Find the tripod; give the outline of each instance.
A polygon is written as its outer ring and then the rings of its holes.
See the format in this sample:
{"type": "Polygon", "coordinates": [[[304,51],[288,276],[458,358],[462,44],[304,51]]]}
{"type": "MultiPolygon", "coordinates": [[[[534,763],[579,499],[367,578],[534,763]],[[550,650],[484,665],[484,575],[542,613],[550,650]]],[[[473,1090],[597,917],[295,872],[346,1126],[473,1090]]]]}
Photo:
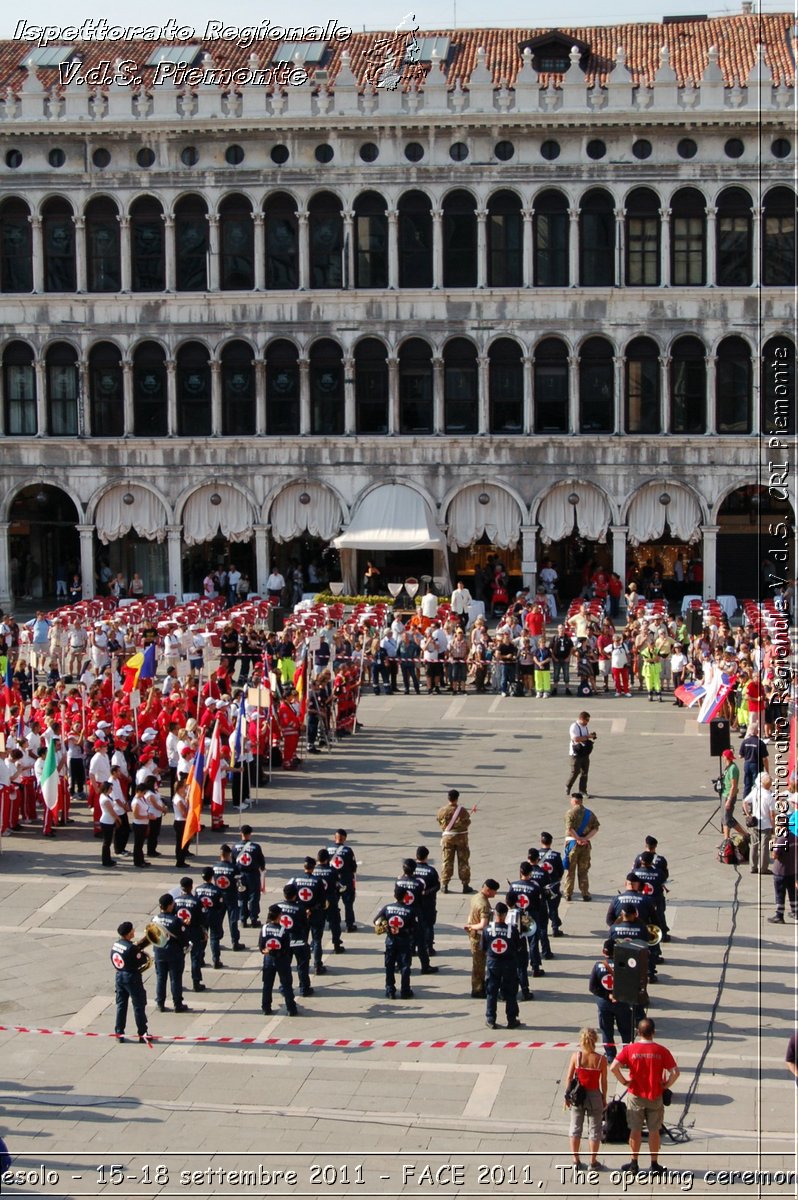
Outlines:
{"type": "MultiPolygon", "coordinates": [[[[711,824],[714,822],[715,817],[719,815],[722,811],[723,804],[722,797],[718,792],[717,804],[710,815],[698,831],[698,836],[711,824]]],[[[718,757],[720,777],[721,779],[723,769],[722,762],[722,756],[718,757]]],[[[718,831],[722,833],[722,824],[718,831]]]]}

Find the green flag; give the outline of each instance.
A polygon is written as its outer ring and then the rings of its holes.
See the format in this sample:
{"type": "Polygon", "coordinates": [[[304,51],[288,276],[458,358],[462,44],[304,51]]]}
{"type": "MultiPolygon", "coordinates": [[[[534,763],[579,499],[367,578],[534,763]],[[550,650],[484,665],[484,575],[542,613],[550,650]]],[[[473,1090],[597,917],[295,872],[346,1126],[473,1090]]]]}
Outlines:
{"type": "Polygon", "coordinates": [[[50,740],[45,760],[41,780],[41,790],[47,808],[54,812],[58,805],[59,791],[59,780],[56,762],[55,737],[50,740]]]}

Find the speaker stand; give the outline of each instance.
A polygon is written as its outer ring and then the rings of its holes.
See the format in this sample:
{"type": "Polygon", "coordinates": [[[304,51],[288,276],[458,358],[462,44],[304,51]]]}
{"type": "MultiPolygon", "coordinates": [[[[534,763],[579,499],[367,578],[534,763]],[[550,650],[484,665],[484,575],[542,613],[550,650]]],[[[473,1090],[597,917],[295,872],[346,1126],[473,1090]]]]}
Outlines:
{"type": "MultiPolygon", "coordinates": [[[[722,796],[718,796],[717,806],[698,831],[697,837],[701,835],[708,825],[713,824],[715,818],[718,814],[722,814],[723,803],[722,796]]],[[[722,766],[723,762],[722,755],[719,758],[719,769],[720,777],[722,777],[723,770],[722,766]]],[[[722,833],[722,821],[718,831],[722,833]]]]}

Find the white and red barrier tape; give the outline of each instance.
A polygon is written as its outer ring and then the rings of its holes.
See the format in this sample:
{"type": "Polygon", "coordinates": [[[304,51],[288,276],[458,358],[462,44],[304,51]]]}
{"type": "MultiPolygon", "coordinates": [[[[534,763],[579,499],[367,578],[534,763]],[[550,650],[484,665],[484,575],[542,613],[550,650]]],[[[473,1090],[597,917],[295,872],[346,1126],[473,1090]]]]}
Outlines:
{"type": "MultiPolygon", "coordinates": [[[[260,1046],[274,1048],[393,1049],[512,1049],[531,1050],[546,1049],[569,1050],[578,1049],[578,1043],[559,1041],[437,1040],[409,1040],[385,1039],[241,1037],[219,1036],[152,1036],[152,1042],[166,1044],[260,1046]]],[[[0,1025],[0,1032],[92,1038],[116,1038],[116,1034],[62,1029],[0,1025]]]]}

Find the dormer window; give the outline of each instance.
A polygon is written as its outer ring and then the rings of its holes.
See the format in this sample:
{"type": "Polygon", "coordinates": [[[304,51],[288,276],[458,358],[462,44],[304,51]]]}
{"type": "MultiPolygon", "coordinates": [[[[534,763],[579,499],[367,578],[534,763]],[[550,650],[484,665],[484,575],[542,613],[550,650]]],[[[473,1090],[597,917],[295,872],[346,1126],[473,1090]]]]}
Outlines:
{"type": "Polygon", "coordinates": [[[560,31],[552,31],[519,44],[519,52],[522,56],[527,47],[532,53],[532,66],[540,73],[564,74],[570,68],[572,48],[576,48],[579,56],[579,65],[583,70],[590,53],[590,46],[560,31]]]}

